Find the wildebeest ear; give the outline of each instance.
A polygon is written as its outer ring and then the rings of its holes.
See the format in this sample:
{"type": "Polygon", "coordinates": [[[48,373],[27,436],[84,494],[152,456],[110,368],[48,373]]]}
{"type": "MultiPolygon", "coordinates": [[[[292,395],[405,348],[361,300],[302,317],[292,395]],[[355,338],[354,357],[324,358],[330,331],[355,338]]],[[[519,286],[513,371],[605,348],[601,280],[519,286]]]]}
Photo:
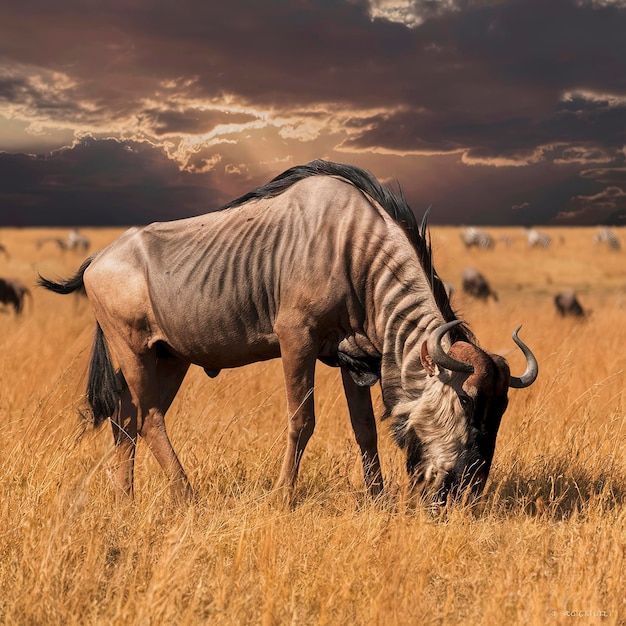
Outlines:
{"type": "Polygon", "coordinates": [[[427,341],[422,342],[420,358],[422,365],[429,376],[434,376],[436,369],[435,363],[428,352],[427,341]]]}
{"type": "Polygon", "coordinates": [[[369,387],[375,384],[380,379],[380,359],[375,357],[356,358],[342,352],[338,352],[338,359],[341,366],[346,370],[357,385],[361,387],[369,387]]]}

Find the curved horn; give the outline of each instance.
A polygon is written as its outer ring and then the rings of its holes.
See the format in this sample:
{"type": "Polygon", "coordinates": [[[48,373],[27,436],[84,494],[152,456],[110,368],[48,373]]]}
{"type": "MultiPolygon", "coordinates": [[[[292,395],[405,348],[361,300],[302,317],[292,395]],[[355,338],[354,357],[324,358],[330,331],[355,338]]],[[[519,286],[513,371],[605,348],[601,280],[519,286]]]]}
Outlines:
{"type": "Polygon", "coordinates": [[[452,371],[468,373],[473,373],[474,369],[472,365],[455,359],[447,354],[441,346],[441,341],[444,335],[455,326],[463,323],[463,320],[455,320],[444,324],[431,333],[427,341],[427,346],[428,352],[434,363],[441,367],[448,369],[452,371]]]}
{"type": "Polygon", "coordinates": [[[520,326],[512,333],[512,338],[522,351],[526,358],[526,369],[523,375],[519,377],[510,376],[509,387],[519,389],[528,387],[536,380],[538,373],[538,363],[533,353],[518,337],[518,332],[522,326],[520,326]]]}

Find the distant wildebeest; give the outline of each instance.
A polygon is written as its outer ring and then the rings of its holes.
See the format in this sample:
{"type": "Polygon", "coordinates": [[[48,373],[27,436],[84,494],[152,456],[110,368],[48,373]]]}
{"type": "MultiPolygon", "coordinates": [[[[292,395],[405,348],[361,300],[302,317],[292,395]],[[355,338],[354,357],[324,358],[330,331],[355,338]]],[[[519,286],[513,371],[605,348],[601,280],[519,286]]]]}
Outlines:
{"type": "Polygon", "coordinates": [[[56,244],[61,251],[71,250],[72,251],[78,251],[85,253],[89,250],[91,243],[89,239],[86,235],[82,234],[75,229],[72,229],[66,238],[50,237],[44,237],[39,239],[37,243],[37,247],[40,248],[48,242],[56,244]]]}
{"type": "Polygon", "coordinates": [[[478,299],[487,300],[490,296],[496,301],[498,301],[497,293],[493,291],[487,280],[482,273],[474,268],[464,268],[462,275],[462,288],[464,292],[473,297],[478,299]]]}
{"type": "Polygon", "coordinates": [[[607,227],[601,227],[598,233],[594,236],[593,241],[594,245],[605,244],[611,249],[614,250],[620,250],[621,245],[619,240],[612,230],[607,227]]]}
{"type": "Polygon", "coordinates": [[[226,369],[281,356],[286,389],[288,416],[287,447],[277,485],[291,496],[301,457],[314,429],[314,377],[316,360],[340,368],[354,433],[361,451],[366,485],[375,497],[383,488],[370,386],[380,379],[386,416],[397,444],[406,451],[406,466],[414,488],[438,501],[465,491],[480,493],[486,481],[494,452],[497,430],[507,404],[507,389],[531,386],[537,375],[537,360],[514,332],[513,338],[527,358],[526,372],[520,377],[511,376],[505,359],[480,350],[467,326],[455,316],[442,283],[434,269],[424,222],[420,230],[406,202],[360,168],[323,161],[292,168],[260,187],[206,215],[129,230],[110,245],[84,262],[74,277],[59,283],[40,277],[40,285],[59,293],[69,293],[84,286],[97,320],[87,393],[95,424],[111,418],[116,449],[115,480],[121,490],[131,495],[137,434],[143,437],[169,479],[175,499],[185,502],[191,495],[191,486],[166,434],[164,417],[191,363],[201,366],[211,378],[226,369]],[[114,372],[113,356],[120,369],[114,372]]]}
{"type": "Polygon", "coordinates": [[[460,235],[463,242],[467,248],[475,247],[483,249],[491,249],[494,245],[494,241],[491,235],[474,227],[467,227],[461,231],[460,235]]]}
{"type": "Polygon", "coordinates": [[[32,304],[32,294],[26,285],[18,278],[0,278],[0,303],[13,306],[16,315],[21,315],[23,308],[25,297],[26,295],[30,298],[32,304]]]}
{"type": "Polygon", "coordinates": [[[554,302],[558,313],[564,317],[585,317],[586,313],[579,301],[576,294],[573,290],[566,290],[557,294],[554,298],[554,302]]]}
{"type": "Polygon", "coordinates": [[[527,229],[526,235],[527,237],[527,243],[529,248],[539,247],[545,249],[549,248],[552,242],[552,238],[548,234],[531,228],[532,229],[527,229]]]}

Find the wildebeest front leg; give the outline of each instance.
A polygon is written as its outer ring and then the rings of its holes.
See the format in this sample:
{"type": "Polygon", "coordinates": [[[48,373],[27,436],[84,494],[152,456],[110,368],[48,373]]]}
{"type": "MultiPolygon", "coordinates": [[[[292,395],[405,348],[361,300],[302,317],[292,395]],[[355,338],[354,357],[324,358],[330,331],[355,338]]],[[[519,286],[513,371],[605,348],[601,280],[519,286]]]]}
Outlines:
{"type": "Polygon", "coordinates": [[[364,473],[365,483],[372,497],[378,496],[383,491],[383,482],[377,445],[377,431],[370,390],[368,387],[361,387],[356,384],[347,370],[342,366],[341,370],[344,389],[348,405],[352,427],[361,452],[364,473]]]}
{"type": "Polygon", "coordinates": [[[279,333],[287,400],[288,420],[287,446],[280,475],[276,484],[276,488],[287,488],[287,496],[291,499],[302,455],[315,427],[314,400],[313,392],[316,355],[314,343],[310,335],[301,329],[290,329],[279,333]]]}

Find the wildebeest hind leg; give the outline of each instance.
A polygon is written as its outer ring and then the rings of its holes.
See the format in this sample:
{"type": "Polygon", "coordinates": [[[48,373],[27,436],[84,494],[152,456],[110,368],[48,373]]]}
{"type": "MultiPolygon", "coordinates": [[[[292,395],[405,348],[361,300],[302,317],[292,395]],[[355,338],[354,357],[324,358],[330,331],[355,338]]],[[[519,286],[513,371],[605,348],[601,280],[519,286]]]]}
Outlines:
{"type": "Polygon", "coordinates": [[[113,347],[129,391],[122,395],[119,415],[114,421],[114,432],[117,448],[117,483],[125,492],[132,493],[133,465],[135,442],[133,440],[137,433],[143,438],[165,473],[170,483],[175,500],[180,504],[188,502],[191,496],[190,484],[167,435],[164,417],[181,384],[189,365],[175,357],[157,358],[156,348],[151,349],[141,355],[137,355],[124,344],[119,343],[113,347]]]}
{"type": "Polygon", "coordinates": [[[157,358],[156,367],[156,383],[159,398],[157,406],[150,409],[144,417],[142,426],[139,432],[158,461],[170,482],[173,496],[176,502],[181,505],[188,504],[192,496],[192,488],[166,433],[164,417],[181,385],[190,364],[173,357],[157,358]]]}
{"type": "Polygon", "coordinates": [[[350,414],[351,422],[357,443],[360,448],[366,485],[372,497],[377,497],[383,491],[383,482],[377,445],[377,431],[370,390],[366,387],[359,387],[354,381],[348,371],[341,367],[342,380],[350,414]]]}
{"type": "Polygon", "coordinates": [[[132,497],[133,491],[134,457],[135,459],[137,431],[137,417],[136,410],[133,404],[129,390],[125,386],[118,407],[111,420],[115,449],[115,459],[110,468],[113,481],[115,485],[121,493],[132,497]]]}

